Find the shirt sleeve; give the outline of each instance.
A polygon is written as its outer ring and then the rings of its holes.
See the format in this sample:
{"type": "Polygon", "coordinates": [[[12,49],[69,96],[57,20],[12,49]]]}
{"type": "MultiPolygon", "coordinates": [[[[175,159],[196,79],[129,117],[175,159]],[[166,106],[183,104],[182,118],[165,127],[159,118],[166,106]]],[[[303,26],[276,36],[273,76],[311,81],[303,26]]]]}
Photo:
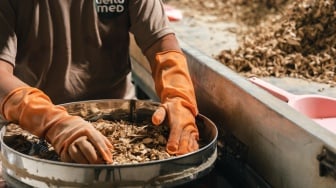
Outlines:
{"type": "Polygon", "coordinates": [[[11,6],[10,0],[1,0],[0,3],[0,59],[4,60],[14,65],[15,63],[15,58],[17,50],[17,38],[15,32],[15,12],[12,5],[11,6]]]}
{"type": "Polygon", "coordinates": [[[170,26],[168,18],[165,14],[163,4],[161,0],[135,0],[129,2],[129,12],[131,24],[130,28],[130,32],[134,34],[135,40],[143,52],[150,47],[156,40],[166,35],[174,32],[170,26]]]}

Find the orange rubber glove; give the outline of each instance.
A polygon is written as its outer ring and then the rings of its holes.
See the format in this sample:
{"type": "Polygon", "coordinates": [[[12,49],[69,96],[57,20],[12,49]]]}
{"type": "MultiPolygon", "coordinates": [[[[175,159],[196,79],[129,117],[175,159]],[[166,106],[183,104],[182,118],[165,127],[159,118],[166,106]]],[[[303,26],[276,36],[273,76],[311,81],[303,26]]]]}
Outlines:
{"type": "Polygon", "coordinates": [[[104,136],[88,122],[78,116],[73,116],[69,115],[64,107],[53,105],[48,96],[38,89],[30,87],[21,87],[12,91],[2,100],[0,112],[6,120],[19,124],[21,128],[22,128],[41,138],[45,138],[54,148],[59,155],[62,161],[66,162],[87,163],[99,164],[106,163],[112,163],[112,155],[110,149],[112,149],[112,145],[106,137],[104,136]]]}
{"type": "Polygon", "coordinates": [[[152,70],[156,91],[160,98],[162,104],[154,113],[152,117],[152,121],[154,125],[159,125],[167,118],[170,129],[170,133],[166,148],[167,152],[171,154],[182,155],[197,150],[199,147],[198,143],[199,137],[199,133],[195,121],[195,117],[198,113],[198,112],[193,85],[189,75],[186,59],[182,52],[174,51],[167,51],[156,54],[155,59],[156,63],[152,70]]]}

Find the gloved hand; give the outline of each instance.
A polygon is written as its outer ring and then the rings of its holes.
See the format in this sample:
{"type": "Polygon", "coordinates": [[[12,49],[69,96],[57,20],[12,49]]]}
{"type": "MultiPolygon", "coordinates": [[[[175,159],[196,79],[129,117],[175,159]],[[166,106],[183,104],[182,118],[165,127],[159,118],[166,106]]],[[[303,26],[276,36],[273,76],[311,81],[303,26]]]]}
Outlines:
{"type": "Polygon", "coordinates": [[[167,51],[156,54],[155,59],[156,63],[152,68],[153,77],[155,81],[155,85],[156,91],[160,98],[162,104],[154,113],[152,117],[152,121],[154,125],[160,125],[166,118],[170,127],[170,133],[166,148],[167,152],[171,154],[182,155],[197,150],[199,147],[198,143],[199,137],[199,133],[195,121],[195,117],[198,113],[198,112],[193,85],[189,75],[186,59],[182,52],[176,51],[167,51]]]}
{"type": "Polygon", "coordinates": [[[104,163],[112,163],[112,156],[111,152],[112,146],[108,139],[104,136],[89,123],[78,116],[73,116],[68,114],[64,107],[53,105],[48,96],[38,89],[30,87],[21,87],[14,90],[4,97],[0,105],[0,112],[6,120],[19,124],[20,127],[41,138],[46,138],[47,141],[51,143],[55,150],[60,156],[62,161],[66,162],[87,163],[99,164],[104,163]]]}

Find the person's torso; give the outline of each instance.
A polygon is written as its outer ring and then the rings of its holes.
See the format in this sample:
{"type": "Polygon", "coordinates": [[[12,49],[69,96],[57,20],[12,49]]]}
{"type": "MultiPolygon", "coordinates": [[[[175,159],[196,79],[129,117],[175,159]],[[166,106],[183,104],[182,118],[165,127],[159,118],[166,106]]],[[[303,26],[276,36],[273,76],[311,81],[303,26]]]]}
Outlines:
{"type": "Polygon", "coordinates": [[[15,75],[25,82],[34,87],[38,87],[48,94],[55,103],[62,103],[70,101],[103,98],[122,98],[128,87],[125,77],[130,72],[129,49],[129,31],[133,34],[138,45],[144,51],[160,38],[165,35],[173,32],[165,15],[161,0],[136,0],[132,1],[126,0],[0,0],[0,59],[7,61],[15,66],[15,75]]]}
{"type": "Polygon", "coordinates": [[[118,90],[111,91],[117,85],[122,85],[126,75],[130,70],[130,66],[128,50],[129,42],[129,29],[130,25],[128,13],[127,0],[111,1],[102,1],[98,0],[94,1],[80,0],[67,1],[63,0],[48,0],[32,1],[28,2],[24,5],[18,6],[16,31],[18,42],[16,61],[15,74],[21,79],[32,86],[38,87],[44,91],[57,103],[90,98],[96,93],[104,93],[111,98],[118,98],[124,95],[122,87],[118,90]],[[99,17],[99,22],[97,18],[97,10],[99,17]]]}

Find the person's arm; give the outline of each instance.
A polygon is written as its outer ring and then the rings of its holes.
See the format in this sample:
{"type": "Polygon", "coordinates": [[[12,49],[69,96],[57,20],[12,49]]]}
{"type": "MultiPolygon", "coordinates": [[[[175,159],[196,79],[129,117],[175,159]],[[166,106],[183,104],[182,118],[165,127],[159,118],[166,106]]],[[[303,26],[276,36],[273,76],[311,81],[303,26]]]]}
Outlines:
{"type": "Polygon", "coordinates": [[[27,86],[26,84],[13,75],[13,67],[11,64],[0,59],[0,101],[11,91],[18,87],[27,86]]]}
{"type": "Polygon", "coordinates": [[[152,120],[155,125],[160,125],[166,119],[170,127],[170,133],[166,148],[169,153],[172,154],[180,155],[195,151],[199,148],[198,142],[199,138],[199,133],[195,121],[195,117],[198,113],[198,111],[193,84],[190,77],[186,58],[180,48],[177,40],[174,34],[168,34],[158,40],[145,51],[145,54],[151,65],[152,73],[155,83],[155,88],[157,93],[161,100],[162,106],[152,115],[152,120]]]}
{"type": "Polygon", "coordinates": [[[46,138],[47,141],[51,143],[55,150],[60,156],[61,160],[65,162],[90,163],[112,163],[112,155],[110,150],[112,146],[108,139],[97,130],[88,122],[77,116],[73,116],[69,115],[64,107],[60,106],[54,105],[47,95],[40,90],[29,86],[13,75],[13,66],[5,61],[0,60],[0,113],[6,121],[17,123],[22,128],[41,138],[46,138]]]}

